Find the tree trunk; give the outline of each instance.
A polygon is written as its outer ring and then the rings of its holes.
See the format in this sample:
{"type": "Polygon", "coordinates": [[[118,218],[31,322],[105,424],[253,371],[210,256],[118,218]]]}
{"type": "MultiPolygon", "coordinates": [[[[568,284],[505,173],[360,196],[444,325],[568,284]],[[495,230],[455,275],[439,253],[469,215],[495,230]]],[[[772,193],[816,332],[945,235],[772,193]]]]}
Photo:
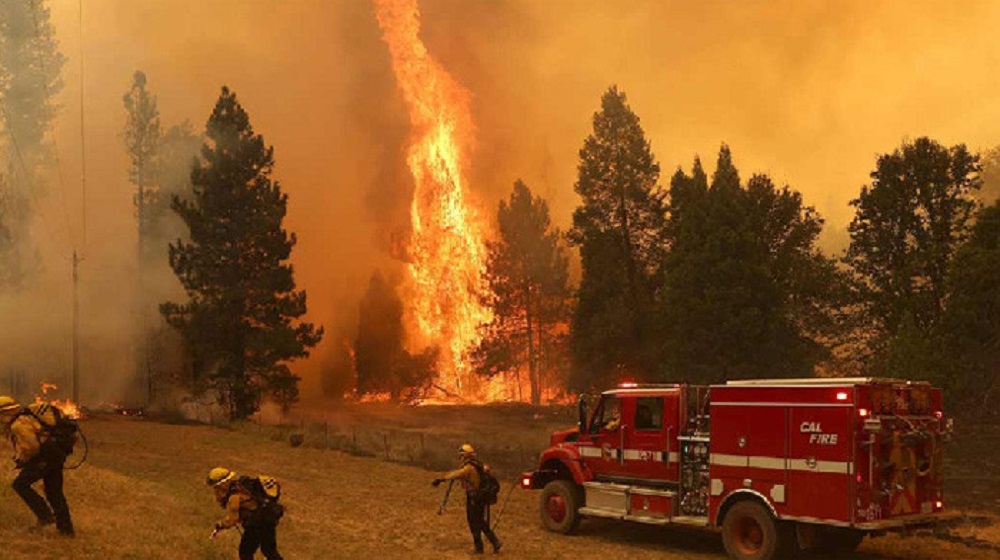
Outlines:
{"type": "Polygon", "coordinates": [[[531,403],[534,405],[540,405],[540,390],[538,376],[538,372],[533,325],[534,310],[531,295],[531,283],[526,285],[525,294],[525,312],[527,332],[528,347],[529,380],[531,392],[531,403]]]}

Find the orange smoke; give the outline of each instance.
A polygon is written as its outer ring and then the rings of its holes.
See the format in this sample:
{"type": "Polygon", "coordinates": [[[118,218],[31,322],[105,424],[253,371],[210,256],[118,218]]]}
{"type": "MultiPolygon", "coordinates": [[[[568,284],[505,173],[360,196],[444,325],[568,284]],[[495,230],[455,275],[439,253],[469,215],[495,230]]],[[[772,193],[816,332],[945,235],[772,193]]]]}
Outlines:
{"type": "Polygon", "coordinates": [[[477,398],[478,388],[464,357],[479,340],[478,327],[490,319],[491,311],[480,302],[487,287],[484,276],[485,262],[484,227],[469,202],[464,180],[474,140],[469,92],[459,85],[429,53],[419,37],[419,11],[416,0],[374,0],[376,16],[391,55],[392,67],[409,114],[412,132],[406,161],[414,180],[415,188],[411,209],[412,231],[407,250],[409,276],[403,288],[409,332],[418,338],[412,342],[419,346],[437,345],[441,351],[438,385],[446,390],[467,398],[477,398]]]}

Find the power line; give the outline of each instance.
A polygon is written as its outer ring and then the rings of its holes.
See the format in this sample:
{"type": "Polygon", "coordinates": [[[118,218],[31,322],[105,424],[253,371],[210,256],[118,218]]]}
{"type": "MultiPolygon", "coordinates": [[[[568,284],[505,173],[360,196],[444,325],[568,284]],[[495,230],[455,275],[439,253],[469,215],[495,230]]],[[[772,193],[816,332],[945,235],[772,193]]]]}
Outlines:
{"type": "Polygon", "coordinates": [[[81,146],[81,195],[82,231],[82,247],[85,252],[87,246],[87,232],[86,159],[85,122],[84,97],[85,74],[84,71],[84,46],[83,23],[83,0],[78,0],[79,22],[79,48],[80,98],[80,124],[81,146]]]}

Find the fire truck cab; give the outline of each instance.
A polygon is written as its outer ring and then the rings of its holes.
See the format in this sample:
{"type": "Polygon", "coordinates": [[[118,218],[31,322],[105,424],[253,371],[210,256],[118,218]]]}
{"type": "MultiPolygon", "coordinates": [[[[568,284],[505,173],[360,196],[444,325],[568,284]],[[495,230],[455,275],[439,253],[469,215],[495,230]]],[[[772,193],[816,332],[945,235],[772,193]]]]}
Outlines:
{"type": "Polygon", "coordinates": [[[942,443],[951,427],[943,418],[941,391],[923,382],[876,378],[819,378],[738,381],[713,386],[625,384],[603,393],[591,412],[581,396],[577,428],[554,433],[535,470],[522,474],[522,489],[541,489],[541,519],[548,530],[572,533],[583,518],[598,517],[658,525],[682,524],[720,530],[729,556],[740,559],[769,559],[780,551],[856,549],[865,535],[936,523],[943,513],[942,443]]]}

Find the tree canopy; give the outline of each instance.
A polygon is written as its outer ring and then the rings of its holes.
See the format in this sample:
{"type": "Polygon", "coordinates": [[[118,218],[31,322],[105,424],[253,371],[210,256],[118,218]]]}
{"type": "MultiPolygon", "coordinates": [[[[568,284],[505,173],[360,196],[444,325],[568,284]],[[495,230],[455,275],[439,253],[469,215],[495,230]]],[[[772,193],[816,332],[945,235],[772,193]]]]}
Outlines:
{"type": "Polygon", "coordinates": [[[653,333],[655,291],[661,280],[664,251],[665,193],[658,184],[660,170],[638,118],[627,103],[625,93],[612,86],[602,97],[600,110],[593,116],[593,131],[585,140],[581,151],[575,190],[581,198],[581,205],[575,210],[569,240],[580,249],[582,273],[577,306],[572,319],[571,350],[573,362],[571,384],[578,390],[595,386],[617,376],[647,376],[658,368],[653,333]]]}
{"type": "Polygon", "coordinates": [[[876,371],[900,375],[912,375],[915,338],[926,339],[934,330],[944,310],[946,297],[946,279],[956,250],[968,237],[977,205],[974,195],[981,185],[979,158],[961,144],[948,148],[924,136],[904,144],[892,152],[878,157],[871,184],[863,186],[859,197],[851,202],[857,212],[849,227],[851,240],[845,259],[860,280],[859,299],[867,316],[868,346],[876,371]],[[893,363],[895,358],[905,358],[904,363],[893,363]],[[902,351],[897,347],[901,343],[910,350],[902,351]],[[901,333],[906,340],[897,339],[901,333]]]}

